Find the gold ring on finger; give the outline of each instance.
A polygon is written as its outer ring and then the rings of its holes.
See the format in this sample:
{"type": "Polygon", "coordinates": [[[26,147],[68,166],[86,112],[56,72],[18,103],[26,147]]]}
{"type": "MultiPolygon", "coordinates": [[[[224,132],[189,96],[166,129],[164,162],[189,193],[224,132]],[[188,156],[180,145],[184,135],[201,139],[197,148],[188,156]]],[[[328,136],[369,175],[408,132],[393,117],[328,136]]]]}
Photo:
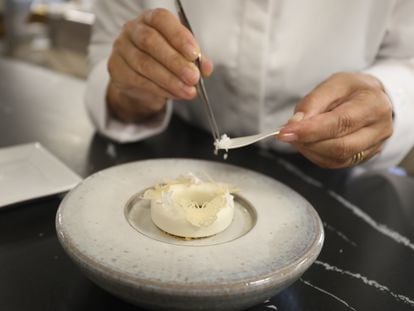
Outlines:
{"type": "Polygon", "coordinates": [[[364,151],[360,151],[360,152],[354,154],[351,159],[351,166],[354,166],[359,164],[364,161],[365,157],[364,151]]]}

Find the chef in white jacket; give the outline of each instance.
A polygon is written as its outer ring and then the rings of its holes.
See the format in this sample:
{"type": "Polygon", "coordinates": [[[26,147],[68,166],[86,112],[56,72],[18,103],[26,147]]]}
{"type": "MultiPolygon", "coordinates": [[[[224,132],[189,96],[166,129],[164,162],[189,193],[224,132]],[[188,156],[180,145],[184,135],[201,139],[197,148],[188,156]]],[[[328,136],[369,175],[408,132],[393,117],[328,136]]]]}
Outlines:
{"type": "Polygon", "coordinates": [[[384,168],[397,165],[414,145],[414,0],[312,0],[183,0],[183,5],[194,31],[195,37],[178,21],[173,1],[139,0],[96,0],[96,18],[90,46],[90,58],[91,68],[86,95],[86,104],[92,120],[100,133],[118,142],[130,142],[144,139],[165,130],[173,111],[193,124],[209,130],[207,116],[197,96],[195,86],[200,76],[205,76],[206,86],[221,132],[233,136],[253,134],[277,127],[289,121],[277,138],[266,140],[262,147],[288,150],[291,146],[319,166],[331,168],[349,167],[358,164],[368,168],[384,168]],[[201,52],[202,68],[200,72],[193,62],[201,52]]]}

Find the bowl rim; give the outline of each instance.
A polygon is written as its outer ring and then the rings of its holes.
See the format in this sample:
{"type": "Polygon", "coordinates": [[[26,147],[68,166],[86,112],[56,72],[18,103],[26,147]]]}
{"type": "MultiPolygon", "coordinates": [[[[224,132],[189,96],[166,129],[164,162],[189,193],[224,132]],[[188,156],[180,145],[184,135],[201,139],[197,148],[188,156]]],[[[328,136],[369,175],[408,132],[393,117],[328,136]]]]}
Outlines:
{"type": "Polygon", "coordinates": [[[260,275],[260,278],[246,278],[242,280],[232,281],[228,282],[222,279],[217,284],[197,282],[189,282],[185,284],[181,283],[156,281],[131,275],[120,271],[115,272],[95,259],[84,254],[75,247],[71,237],[65,234],[63,226],[60,222],[61,214],[66,202],[76,191],[80,187],[86,182],[93,178],[98,174],[124,166],[131,165],[138,162],[176,160],[192,161],[213,163],[227,166],[231,166],[258,174],[262,175],[273,180],[277,180],[269,176],[256,171],[235,165],[206,160],[183,158],[158,158],[131,162],[115,166],[96,172],[85,179],[69,192],[65,196],[58,208],[55,222],[58,239],[60,243],[68,255],[78,264],[83,268],[86,267],[95,274],[103,275],[107,279],[125,285],[135,287],[142,289],[154,290],[161,294],[180,296],[198,295],[199,296],[225,296],[233,293],[250,292],[260,289],[269,288],[284,283],[289,280],[297,280],[311,265],[316,260],[322,249],[325,235],[322,222],[317,212],[305,198],[289,187],[283,184],[297,194],[305,201],[307,210],[309,211],[313,221],[316,225],[316,230],[315,239],[303,251],[299,258],[280,269],[264,274],[260,275]]]}

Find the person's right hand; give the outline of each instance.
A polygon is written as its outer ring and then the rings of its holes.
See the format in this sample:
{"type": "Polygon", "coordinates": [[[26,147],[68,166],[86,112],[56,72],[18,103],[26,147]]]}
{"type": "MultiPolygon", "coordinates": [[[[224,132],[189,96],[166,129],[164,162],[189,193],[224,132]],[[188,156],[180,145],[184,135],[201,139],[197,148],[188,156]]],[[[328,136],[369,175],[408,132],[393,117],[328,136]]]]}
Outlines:
{"type": "MultiPolygon", "coordinates": [[[[125,122],[135,122],[153,116],[164,109],[168,98],[175,99],[193,99],[196,95],[196,85],[200,77],[200,72],[194,63],[200,52],[199,46],[191,32],[181,24],[177,17],[165,9],[154,9],[145,11],[137,18],[126,23],[113,45],[113,49],[108,62],[108,69],[110,76],[110,80],[107,91],[107,103],[110,110],[115,117],[125,122]]],[[[213,69],[213,62],[202,56],[202,75],[207,76],[211,74],[213,69]]]]}

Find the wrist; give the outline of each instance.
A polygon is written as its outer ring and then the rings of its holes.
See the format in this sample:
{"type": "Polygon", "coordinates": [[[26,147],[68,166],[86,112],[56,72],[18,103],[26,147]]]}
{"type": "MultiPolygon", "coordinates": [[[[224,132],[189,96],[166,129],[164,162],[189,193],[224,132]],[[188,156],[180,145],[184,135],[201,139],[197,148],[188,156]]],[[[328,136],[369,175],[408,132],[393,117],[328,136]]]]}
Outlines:
{"type": "Polygon", "coordinates": [[[160,98],[155,98],[149,94],[141,94],[143,98],[132,97],[118,87],[111,81],[110,81],[107,88],[106,99],[106,103],[109,114],[120,121],[126,123],[133,123],[147,120],[165,111],[166,99],[161,99],[162,103],[160,102],[160,98]]]}

